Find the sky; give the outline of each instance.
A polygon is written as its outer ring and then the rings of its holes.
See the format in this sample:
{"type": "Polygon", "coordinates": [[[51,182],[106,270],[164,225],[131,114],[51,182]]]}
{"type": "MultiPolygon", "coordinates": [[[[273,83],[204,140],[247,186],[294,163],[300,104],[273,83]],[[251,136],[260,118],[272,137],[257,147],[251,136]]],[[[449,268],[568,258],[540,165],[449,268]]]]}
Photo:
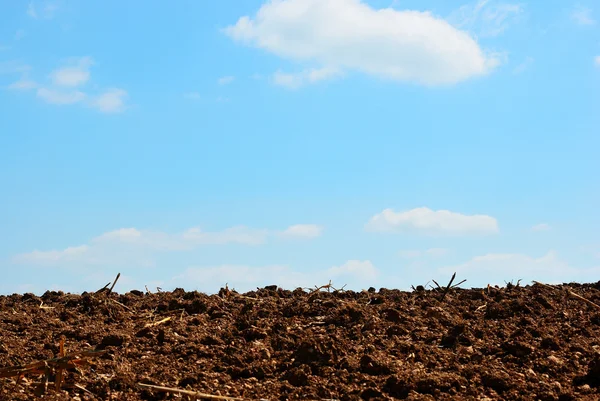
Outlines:
{"type": "Polygon", "coordinates": [[[95,291],[121,273],[115,291],[181,288],[213,293],[226,285],[242,292],[273,284],[290,289],[328,284],[345,289],[396,288],[447,282],[454,271],[466,288],[514,282],[597,282],[600,276],[600,5],[596,1],[392,0],[290,0],[148,1],[18,0],[0,3],[0,294],[61,290],[67,292],[95,291]]]}

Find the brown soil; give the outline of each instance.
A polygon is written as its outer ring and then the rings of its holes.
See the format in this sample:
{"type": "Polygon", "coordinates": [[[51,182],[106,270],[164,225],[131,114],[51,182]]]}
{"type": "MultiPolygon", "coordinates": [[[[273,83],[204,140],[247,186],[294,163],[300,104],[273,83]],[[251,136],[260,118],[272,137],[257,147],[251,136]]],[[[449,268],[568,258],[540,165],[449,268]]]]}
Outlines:
{"type": "MultiPolygon", "coordinates": [[[[248,399],[295,400],[337,399],[342,400],[410,399],[415,400],[600,400],[600,309],[568,294],[567,289],[598,304],[600,300],[600,283],[551,287],[534,286],[462,290],[453,288],[442,301],[440,292],[386,290],[313,292],[302,290],[288,291],[272,286],[242,295],[223,289],[216,296],[180,290],[152,294],[133,291],[125,294],[87,293],[79,295],[48,292],[40,297],[30,294],[0,297],[0,368],[33,363],[58,356],[60,337],[65,336],[66,353],[105,348],[105,354],[88,358],[91,366],[68,370],[61,390],[54,389],[55,374],[51,372],[44,400],[148,400],[183,399],[179,395],[140,388],[138,382],[248,399]],[[145,329],[146,324],[167,318],[172,319],[145,329]]],[[[0,378],[0,400],[34,399],[41,375],[28,375],[17,384],[14,377],[0,378]]]]}

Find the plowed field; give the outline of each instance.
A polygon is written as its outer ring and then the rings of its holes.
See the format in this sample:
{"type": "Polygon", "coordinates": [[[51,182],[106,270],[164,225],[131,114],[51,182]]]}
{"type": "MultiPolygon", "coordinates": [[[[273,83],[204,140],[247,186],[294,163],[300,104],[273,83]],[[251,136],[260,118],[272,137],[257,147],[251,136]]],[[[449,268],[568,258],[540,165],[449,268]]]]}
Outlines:
{"type": "MultiPolygon", "coordinates": [[[[600,305],[600,284],[574,284],[550,287],[539,285],[476,289],[451,289],[443,298],[443,292],[419,288],[412,292],[382,289],[359,292],[327,290],[285,290],[272,286],[242,294],[224,289],[213,295],[179,290],[156,293],[133,291],[123,294],[104,292],[76,294],[49,291],[40,297],[32,294],[0,296],[0,369],[0,400],[42,399],[51,400],[142,400],[185,399],[185,395],[139,386],[145,383],[208,394],[246,399],[291,400],[368,400],[397,399],[428,400],[600,400],[600,309],[573,294],[600,305]],[[72,353],[92,350],[97,352],[77,356],[72,353]],[[65,348],[61,355],[61,337],[65,348]]],[[[188,399],[203,399],[198,394],[188,399]]]]}

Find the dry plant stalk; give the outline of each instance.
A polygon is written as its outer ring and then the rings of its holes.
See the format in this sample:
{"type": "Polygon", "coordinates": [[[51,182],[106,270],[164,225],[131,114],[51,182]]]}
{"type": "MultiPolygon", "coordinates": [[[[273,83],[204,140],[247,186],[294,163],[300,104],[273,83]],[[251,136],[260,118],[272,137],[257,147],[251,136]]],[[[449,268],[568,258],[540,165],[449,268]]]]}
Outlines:
{"type": "Polygon", "coordinates": [[[190,396],[204,399],[215,400],[238,401],[248,401],[247,399],[237,398],[225,396],[214,395],[192,391],[175,388],[153,385],[141,383],[137,383],[139,387],[145,388],[157,391],[165,392],[170,393],[190,396]]]}
{"type": "MultiPolygon", "coordinates": [[[[600,309],[600,305],[597,304],[577,294],[570,290],[566,290],[569,295],[574,297],[596,308],[600,309]]],[[[546,284],[540,282],[534,281],[533,282],[533,283],[538,284],[547,288],[553,289],[558,291],[558,289],[546,284]]]]}
{"type": "Polygon", "coordinates": [[[163,324],[171,320],[171,317],[167,317],[159,321],[155,322],[148,323],[143,327],[146,328],[157,326],[161,324],[163,324]]]}
{"type": "Polygon", "coordinates": [[[31,363],[26,365],[22,365],[0,368],[0,378],[16,377],[17,384],[27,375],[44,375],[40,384],[35,393],[40,395],[46,392],[49,379],[53,371],[56,371],[55,388],[59,391],[63,381],[64,371],[68,369],[84,366],[90,363],[86,359],[98,356],[105,353],[105,350],[82,351],[69,354],[66,354],[64,345],[65,337],[61,336],[59,347],[59,353],[58,357],[31,363]]]}

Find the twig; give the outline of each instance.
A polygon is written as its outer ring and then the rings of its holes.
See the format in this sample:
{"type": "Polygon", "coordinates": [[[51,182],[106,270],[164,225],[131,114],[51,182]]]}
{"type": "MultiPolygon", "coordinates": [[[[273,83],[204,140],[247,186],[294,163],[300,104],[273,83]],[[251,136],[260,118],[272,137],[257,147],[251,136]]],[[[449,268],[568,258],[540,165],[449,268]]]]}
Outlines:
{"type": "Polygon", "coordinates": [[[214,395],[192,391],[175,388],[153,385],[141,383],[136,383],[140,387],[165,392],[191,396],[200,398],[216,400],[239,401],[245,401],[248,399],[237,398],[225,396],[214,395]]]}
{"type": "Polygon", "coordinates": [[[449,283],[448,284],[444,291],[440,300],[441,301],[443,301],[446,295],[450,289],[453,281],[454,281],[456,275],[456,271],[452,276],[449,283]]]}
{"type": "Polygon", "coordinates": [[[43,304],[44,302],[42,301],[39,307],[40,309],[44,309],[48,310],[51,309],[55,309],[55,307],[48,306],[44,306],[43,304]]]}
{"type": "MultiPolygon", "coordinates": [[[[585,302],[594,307],[600,309],[600,305],[597,304],[577,294],[570,290],[567,290],[567,293],[572,296],[584,302],[585,302]]],[[[555,290],[559,291],[558,289],[549,285],[545,284],[536,281],[532,281],[536,284],[555,290]]]]}
{"type": "Polygon", "coordinates": [[[131,312],[135,312],[132,309],[125,305],[111,298],[109,300],[114,303],[126,309],[131,312]]]}
{"type": "Polygon", "coordinates": [[[171,320],[171,317],[167,317],[159,321],[155,322],[147,323],[144,327],[144,328],[153,327],[167,322],[171,320]]]}
{"type": "Polygon", "coordinates": [[[455,284],[451,286],[451,288],[455,288],[467,281],[467,279],[464,279],[458,283],[455,284]]]}
{"type": "Polygon", "coordinates": [[[105,286],[95,292],[97,294],[102,292],[106,290],[111,283],[112,282],[108,282],[105,286]]]}
{"type": "Polygon", "coordinates": [[[120,272],[119,272],[116,277],[112,284],[112,286],[108,290],[108,294],[110,294],[115,286],[117,282],[120,277],[120,272]]]}

